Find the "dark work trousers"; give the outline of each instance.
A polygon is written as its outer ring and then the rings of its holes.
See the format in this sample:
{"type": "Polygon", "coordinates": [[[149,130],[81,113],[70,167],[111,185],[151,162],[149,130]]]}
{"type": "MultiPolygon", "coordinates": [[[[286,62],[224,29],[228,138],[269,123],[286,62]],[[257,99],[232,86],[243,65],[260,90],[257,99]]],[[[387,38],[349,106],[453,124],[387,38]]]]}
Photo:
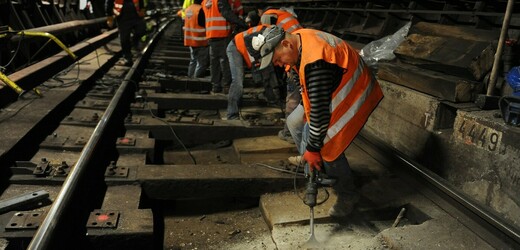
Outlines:
{"type": "Polygon", "coordinates": [[[230,39],[226,37],[227,38],[213,38],[209,39],[210,55],[210,62],[211,82],[213,86],[213,92],[221,92],[223,87],[229,87],[231,82],[231,75],[229,61],[226,52],[227,47],[230,39]]]}
{"type": "Polygon", "coordinates": [[[132,61],[132,54],[131,50],[132,46],[137,46],[140,40],[140,37],[144,35],[146,31],[144,20],[141,18],[135,18],[133,19],[122,19],[118,20],[118,25],[121,45],[122,49],[123,57],[130,62],[132,61]]]}

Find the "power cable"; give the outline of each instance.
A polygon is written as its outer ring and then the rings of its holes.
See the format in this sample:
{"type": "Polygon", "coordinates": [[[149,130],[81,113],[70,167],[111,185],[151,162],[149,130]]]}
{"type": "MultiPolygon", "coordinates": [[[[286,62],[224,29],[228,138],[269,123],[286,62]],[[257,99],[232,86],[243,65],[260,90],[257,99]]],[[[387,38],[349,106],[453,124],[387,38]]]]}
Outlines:
{"type": "Polygon", "coordinates": [[[177,135],[173,128],[169,122],[155,115],[148,104],[148,103],[145,98],[145,104],[149,111],[152,117],[166,124],[170,129],[172,133],[177,140],[187,153],[191,159],[194,165],[197,165],[196,161],[194,157],[190,151],[184,144],[180,138],[177,135]]]}
{"type": "Polygon", "coordinates": [[[14,60],[14,59],[18,53],[20,49],[22,40],[21,38],[18,42],[17,48],[16,49],[13,55],[10,59],[8,63],[5,65],[4,66],[0,66],[0,70],[2,70],[4,72],[7,68],[14,60]]]}

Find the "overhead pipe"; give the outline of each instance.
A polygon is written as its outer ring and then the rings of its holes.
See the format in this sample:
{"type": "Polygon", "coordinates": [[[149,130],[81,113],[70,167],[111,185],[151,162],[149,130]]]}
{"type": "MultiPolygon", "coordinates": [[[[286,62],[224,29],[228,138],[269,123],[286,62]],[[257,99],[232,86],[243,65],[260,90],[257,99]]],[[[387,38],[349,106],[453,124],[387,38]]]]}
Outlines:
{"type": "MultiPolygon", "coordinates": [[[[106,21],[106,16],[101,18],[97,18],[88,20],[80,20],[72,21],[56,24],[30,29],[24,30],[26,32],[44,32],[51,33],[57,35],[71,31],[73,31],[87,27],[95,25],[103,25],[106,21]]],[[[11,41],[15,42],[22,39],[21,35],[15,35],[11,37],[11,41]]]]}

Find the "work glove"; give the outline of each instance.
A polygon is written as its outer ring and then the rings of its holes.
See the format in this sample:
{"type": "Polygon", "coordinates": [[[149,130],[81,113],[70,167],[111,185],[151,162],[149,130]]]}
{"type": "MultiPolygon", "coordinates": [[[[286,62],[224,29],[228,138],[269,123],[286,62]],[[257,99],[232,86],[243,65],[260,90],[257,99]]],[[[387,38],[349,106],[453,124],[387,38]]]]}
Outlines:
{"type": "Polygon", "coordinates": [[[314,152],[306,150],[303,156],[304,159],[308,164],[311,172],[314,169],[318,169],[316,170],[321,171],[322,162],[322,158],[320,152],[314,152]]]}
{"type": "Polygon", "coordinates": [[[140,9],[138,13],[139,17],[144,17],[146,15],[146,11],[143,7],[142,9],[140,9]]]}
{"type": "Polygon", "coordinates": [[[107,16],[107,20],[106,21],[107,25],[109,28],[113,28],[114,26],[114,17],[112,16],[107,16]]]}

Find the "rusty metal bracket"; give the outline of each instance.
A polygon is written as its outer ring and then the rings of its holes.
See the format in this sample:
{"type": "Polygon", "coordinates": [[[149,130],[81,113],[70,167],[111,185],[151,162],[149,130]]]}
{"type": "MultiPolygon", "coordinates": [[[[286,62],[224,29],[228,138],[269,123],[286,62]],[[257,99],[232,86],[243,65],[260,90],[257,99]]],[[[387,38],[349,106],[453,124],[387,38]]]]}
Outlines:
{"type": "Polygon", "coordinates": [[[129,168],[127,167],[119,167],[117,166],[115,161],[111,161],[110,165],[107,168],[105,172],[105,177],[123,178],[127,178],[129,173],[129,168]]]}
{"type": "Polygon", "coordinates": [[[81,122],[88,123],[95,123],[99,122],[100,118],[98,114],[96,113],[92,114],[94,115],[89,116],[85,116],[80,119],[81,122]]]}
{"type": "Polygon", "coordinates": [[[117,228],[118,220],[119,220],[120,212],[115,210],[95,210],[90,213],[90,215],[86,225],[87,228],[117,228]]]}
{"type": "Polygon", "coordinates": [[[46,213],[42,211],[36,211],[34,212],[16,212],[10,220],[5,227],[5,231],[12,230],[18,230],[37,229],[41,224],[45,217],[44,214],[46,213]]]}
{"type": "Polygon", "coordinates": [[[60,164],[53,164],[45,158],[42,158],[38,164],[28,161],[16,161],[16,166],[11,168],[13,174],[24,175],[33,175],[37,177],[46,177],[50,176],[59,177],[63,177],[67,176],[70,171],[71,167],[66,163],[68,162],[62,160],[60,164]]]}
{"type": "Polygon", "coordinates": [[[135,138],[125,137],[119,137],[116,142],[116,146],[135,146],[136,142],[136,140],[135,138]]]}
{"type": "Polygon", "coordinates": [[[50,163],[46,158],[42,158],[40,163],[37,164],[34,169],[33,172],[34,175],[40,177],[49,175],[52,169],[50,163]]]}
{"type": "Polygon", "coordinates": [[[59,136],[57,133],[53,133],[52,135],[47,136],[47,138],[42,142],[41,146],[54,147],[62,147],[67,142],[69,138],[68,136],[64,137],[59,136]]]}
{"type": "Polygon", "coordinates": [[[186,116],[182,114],[180,114],[176,116],[168,119],[167,121],[169,122],[176,123],[198,124],[205,125],[213,125],[214,123],[214,121],[213,120],[205,119],[198,118],[198,114],[194,115],[188,115],[186,116]]]}
{"type": "Polygon", "coordinates": [[[28,193],[0,201],[0,214],[9,211],[16,209],[20,209],[22,207],[43,204],[44,200],[48,199],[49,195],[48,191],[42,190],[32,192],[28,193]]]}

